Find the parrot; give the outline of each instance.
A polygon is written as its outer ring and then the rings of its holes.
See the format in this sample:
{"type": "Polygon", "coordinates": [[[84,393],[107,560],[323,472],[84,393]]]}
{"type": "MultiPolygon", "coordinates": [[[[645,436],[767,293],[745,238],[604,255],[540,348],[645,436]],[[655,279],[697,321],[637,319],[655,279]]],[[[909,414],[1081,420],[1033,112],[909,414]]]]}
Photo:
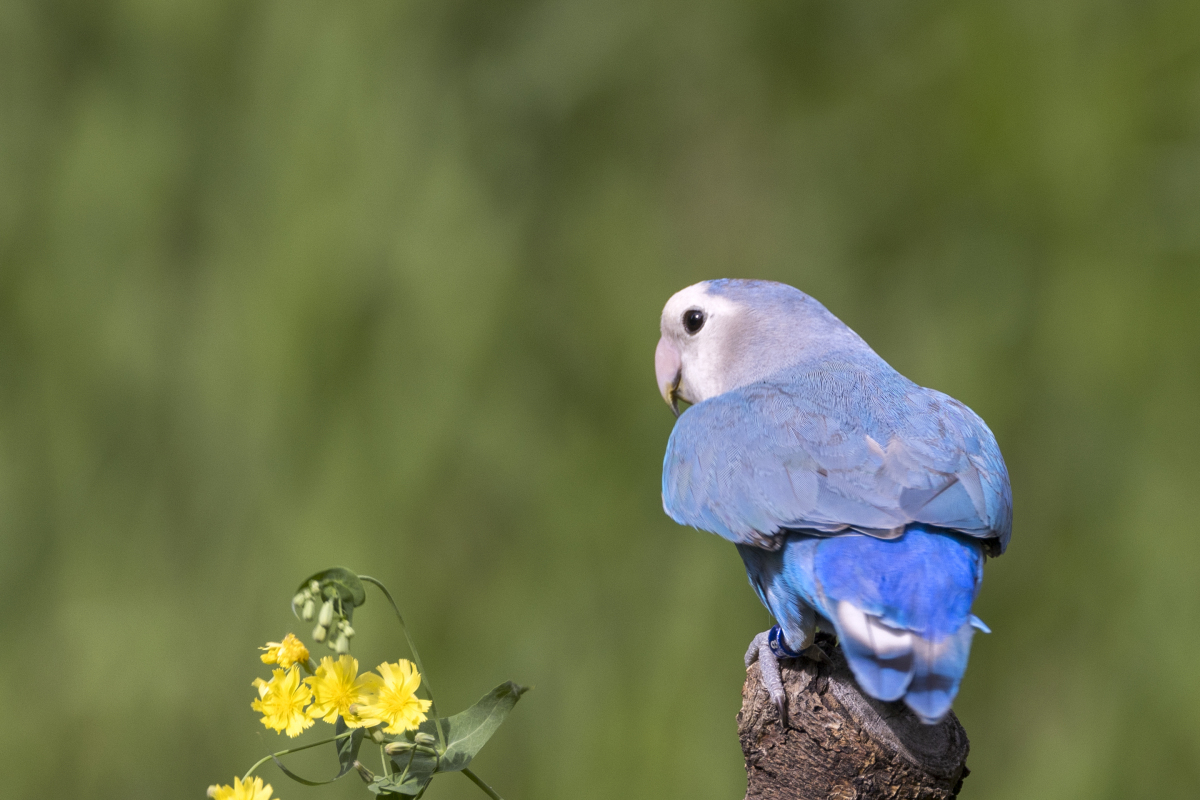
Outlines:
{"type": "Polygon", "coordinates": [[[764,685],[785,722],[786,702],[778,659],[823,656],[814,645],[817,628],[835,636],[859,688],[882,702],[903,701],[924,724],[936,724],[948,714],[959,689],[975,631],[991,632],[972,612],[986,559],[1004,554],[1011,534],[1012,498],[1007,469],[992,431],[969,407],[943,393],[917,385],[892,368],[865,341],[814,298],[789,285],[761,280],[720,279],[700,282],[674,293],[664,307],[655,359],[657,387],[677,418],[668,440],[662,474],[662,507],[675,522],[719,535],[737,547],[753,589],[776,623],[753,638],[745,658],[747,668],[758,660],[764,685]]]}

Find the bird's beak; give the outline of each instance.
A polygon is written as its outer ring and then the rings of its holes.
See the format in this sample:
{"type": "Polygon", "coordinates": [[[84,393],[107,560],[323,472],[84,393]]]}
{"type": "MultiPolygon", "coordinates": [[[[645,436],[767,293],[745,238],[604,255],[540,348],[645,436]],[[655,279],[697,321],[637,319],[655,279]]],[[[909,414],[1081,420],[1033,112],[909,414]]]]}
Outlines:
{"type": "Polygon", "coordinates": [[[678,400],[678,389],[681,378],[682,368],[681,356],[678,349],[665,336],[660,339],[656,349],[655,358],[656,376],[660,393],[671,408],[675,416],[679,417],[678,400]]]}

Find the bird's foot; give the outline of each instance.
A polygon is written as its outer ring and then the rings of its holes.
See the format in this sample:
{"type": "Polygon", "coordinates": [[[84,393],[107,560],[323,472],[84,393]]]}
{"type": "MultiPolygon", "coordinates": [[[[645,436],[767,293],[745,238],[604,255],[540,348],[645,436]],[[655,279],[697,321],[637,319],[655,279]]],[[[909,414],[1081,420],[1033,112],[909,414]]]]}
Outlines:
{"type": "Polygon", "coordinates": [[[787,726],[787,696],[783,685],[778,658],[798,658],[802,656],[817,658],[808,651],[816,650],[823,659],[825,654],[813,645],[799,652],[795,651],[788,647],[780,626],[775,624],[770,630],[757,634],[752,641],[745,655],[745,663],[747,668],[756,661],[759,662],[762,681],[778,711],[781,724],[787,726]]]}

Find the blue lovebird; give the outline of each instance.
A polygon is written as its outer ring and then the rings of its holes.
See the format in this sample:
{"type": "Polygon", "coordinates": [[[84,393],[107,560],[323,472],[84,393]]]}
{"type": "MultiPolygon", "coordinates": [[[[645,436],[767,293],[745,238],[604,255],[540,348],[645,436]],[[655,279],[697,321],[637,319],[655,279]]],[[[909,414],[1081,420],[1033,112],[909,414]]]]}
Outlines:
{"type": "Polygon", "coordinates": [[[974,631],[989,629],[970,612],[980,586],[985,557],[1003,554],[1010,537],[1012,506],[1008,474],[993,433],[970,408],[943,393],[916,385],[893,369],[858,336],[817,301],[791,286],[766,281],[710,280],[681,290],[665,304],[655,362],[659,390],[678,417],[665,454],[662,489],[664,509],[676,522],[718,534],[736,544],[755,592],[778,624],[755,637],[746,656],[747,667],[758,659],[765,685],[784,720],[786,704],[777,658],[820,654],[812,647],[817,626],[836,635],[860,688],[880,701],[902,700],[928,725],[941,720],[949,711],[964,672],[974,631]],[[692,404],[680,415],[678,400],[692,404]]]}

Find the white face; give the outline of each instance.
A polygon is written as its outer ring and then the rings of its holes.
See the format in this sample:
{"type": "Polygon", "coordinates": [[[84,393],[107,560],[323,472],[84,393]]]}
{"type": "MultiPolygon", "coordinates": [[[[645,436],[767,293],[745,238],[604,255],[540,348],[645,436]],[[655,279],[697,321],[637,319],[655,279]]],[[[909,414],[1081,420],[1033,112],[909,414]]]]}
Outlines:
{"type": "Polygon", "coordinates": [[[677,412],[676,398],[694,404],[765,379],[804,360],[835,352],[851,352],[878,358],[862,340],[819,303],[790,286],[766,281],[731,281],[719,283],[716,291],[708,292],[713,282],[704,282],[685,288],[670,298],[661,317],[661,336],[655,356],[657,381],[663,397],[677,412]]]}
{"type": "Polygon", "coordinates": [[[707,294],[705,283],[700,283],[686,288],[673,295],[665,306],[661,320],[661,338],[656,356],[656,371],[660,389],[668,403],[674,404],[672,395],[693,404],[723,393],[730,389],[730,360],[737,357],[731,344],[737,339],[736,332],[743,323],[746,308],[725,297],[707,294]]]}

